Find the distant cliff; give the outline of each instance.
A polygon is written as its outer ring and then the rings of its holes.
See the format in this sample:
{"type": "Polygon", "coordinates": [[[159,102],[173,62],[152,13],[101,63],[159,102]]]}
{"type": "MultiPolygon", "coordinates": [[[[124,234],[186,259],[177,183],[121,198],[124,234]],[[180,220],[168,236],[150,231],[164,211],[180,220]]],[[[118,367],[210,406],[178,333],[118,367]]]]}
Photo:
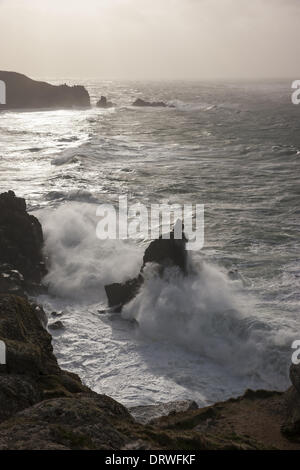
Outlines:
{"type": "Polygon", "coordinates": [[[0,110],[13,109],[55,108],[90,107],[90,97],[88,91],[82,86],[69,86],[65,85],[56,86],[43,82],[33,80],[26,76],[18,73],[12,72],[0,71],[0,81],[4,82],[6,86],[6,104],[0,104],[0,110]]]}

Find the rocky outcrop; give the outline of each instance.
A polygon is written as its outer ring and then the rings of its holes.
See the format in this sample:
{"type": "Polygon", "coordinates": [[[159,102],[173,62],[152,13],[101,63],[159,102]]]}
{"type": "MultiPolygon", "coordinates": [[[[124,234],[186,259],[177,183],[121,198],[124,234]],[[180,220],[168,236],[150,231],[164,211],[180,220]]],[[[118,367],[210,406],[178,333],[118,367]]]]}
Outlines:
{"type": "Polygon", "coordinates": [[[152,241],[145,251],[143,258],[143,265],[141,270],[142,272],[147,263],[155,263],[159,265],[161,274],[163,274],[164,269],[167,267],[177,266],[183,274],[187,274],[187,257],[186,244],[187,240],[183,232],[182,239],[175,239],[174,230],[170,234],[168,238],[162,236],[158,239],[152,241]]]}
{"type": "Polygon", "coordinates": [[[101,96],[101,99],[97,102],[96,106],[100,108],[109,108],[114,107],[114,104],[111,102],[106,100],[108,99],[104,96],[101,96]]]}
{"type": "Polygon", "coordinates": [[[164,108],[169,107],[174,108],[174,105],[169,105],[161,101],[157,102],[149,102],[139,98],[137,100],[136,99],[132,105],[132,106],[139,107],[162,107],[164,108]]]}
{"type": "Polygon", "coordinates": [[[131,301],[136,296],[144,282],[143,271],[147,263],[154,263],[158,266],[159,274],[163,276],[165,268],[170,267],[178,267],[184,275],[187,273],[187,257],[186,244],[187,240],[184,233],[182,239],[175,239],[174,230],[167,236],[160,236],[160,238],[152,241],[144,253],[143,262],[140,272],[136,278],[127,281],[123,283],[115,283],[105,286],[105,289],[108,300],[109,307],[113,307],[116,312],[120,312],[125,304],[131,301]]]}
{"type": "Polygon", "coordinates": [[[6,86],[6,104],[0,104],[0,110],[19,109],[50,108],[90,107],[90,99],[89,94],[83,86],[71,86],[65,85],[56,86],[43,82],[33,80],[26,76],[18,73],[5,71],[0,71],[0,80],[4,82],[6,86]]]}
{"type": "Polygon", "coordinates": [[[123,306],[132,300],[138,293],[144,281],[143,275],[139,275],[135,278],[127,281],[123,283],[115,283],[105,286],[105,291],[108,299],[108,303],[109,307],[114,309],[115,312],[121,312],[123,306]]]}
{"type": "Polygon", "coordinates": [[[61,370],[53,353],[51,337],[45,328],[46,322],[46,315],[42,308],[26,299],[11,295],[0,295],[0,340],[6,344],[6,364],[0,366],[0,421],[8,418],[15,413],[44,399],[55,396],[69,396],[70,394],[87,390],[77,376],[61,370]]]}
{"type": "Polygon", "coordinates": [[[0,195],[0,294],[8,293],[20,295],[24,295],[24,291],[37,292],[41,289],[41,281],[46,272],[45,261],[43,255],[43,233],[42,228],[38,220],[33,216],[27,213],[25,200],[15,196],[14,192],[10,191],[0,195]]]}

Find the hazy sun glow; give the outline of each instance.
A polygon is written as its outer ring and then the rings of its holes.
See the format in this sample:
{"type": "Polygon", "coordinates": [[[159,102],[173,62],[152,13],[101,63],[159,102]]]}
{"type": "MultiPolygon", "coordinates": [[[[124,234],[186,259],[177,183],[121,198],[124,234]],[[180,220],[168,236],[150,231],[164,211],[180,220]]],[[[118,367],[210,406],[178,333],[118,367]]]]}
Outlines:
{"type": "Polygon", "coordinates": [[[300,29],[300,0],[84,0],[0,0],[0,11],[1,69],[20,71],[35,76],[53,76],[144,79],[171,79],[242,78],[287,77],[295,78],[299,77],[300,29]]]}

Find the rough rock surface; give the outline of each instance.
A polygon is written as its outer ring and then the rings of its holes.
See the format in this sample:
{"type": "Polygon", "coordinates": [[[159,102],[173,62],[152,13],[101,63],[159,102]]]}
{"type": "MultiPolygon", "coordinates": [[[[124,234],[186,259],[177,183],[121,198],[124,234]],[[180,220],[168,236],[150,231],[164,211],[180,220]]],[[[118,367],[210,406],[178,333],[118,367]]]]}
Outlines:
{"type": "Polygon", "coordinates": [[[282,431],[284,435],[293,440],[300,443],[300,364],[292,364],[290,368],[290,377],[292,385],[287,391],[284,395],[285,399],[286,409],[286,418],[282,426],[282,431]]]}
{"type": "Polygon", "coordinates": [[[120,312],[125,304],[131,301],[137,294],[140,288],[144,282],[143,271],[147,263],[154,263],[158,265],[159,269],[159,272],[163,277],[164,269],[170,267],[178,267],[184,275],[187,273],[187,263],[186,238],[184,233],[182,239],[175,239],[174,230],[168,235],[168,238],[162,236],[158,239],[152,241],[144,253],[143,262],[140,272],[136,278],[127,281],[123,283],[115,283],[105,286],[105,289],[108,300],[109,307],[114,307],[115,311],[120,312]]]}
{"type": "Polygon", "coordinates": [[[0,294],[6,294],[6,293],[18,295],[24,297],[25,295],[25,284],[23,275],[17,270],[12,266],[6,263],[2,263],[0,266],[0,294]]]}
{"type": "Polygon", "coordinates": [[[44,313],[41,307],[29,302],[26,298],[9,295],[0,295],[0,340],[6,344],[6,364],[0,366],[0,421],[15,412],[46,398],[54,396],[68,396],[72,393],[77,393],[87,390],[76,375],[61,370],[54,355],[50,335],[44,327],[44,313]]]}
{"type": "Polygon", "coordinates": [[[22,74],[14,72],[0,71],[0,78],[6,85],[6,104],[0,104],[0,110],[13,109],[55,108],[90,107],[90,98],[86,89],[82,86],[70,86],[64,85],[56,86],[43,82],[33,80],[22,74]]]}
{"type": "Polygon", "coordinates": [[[199,408],[196,402],[191,400],[184,401],[177,401],[165,403],[161,403],[154,405],[149,405],[133,407],[129,408],[130,413],[134,417],[137,422],[144,424],[151,423],[156,419],[165,416],[169,416],[177,413],[181,413],[186,412],[191,410],[195,410],[199,408]]]}
{"type": "Polygon", "coordinates": [[[42,228],[39,222],[34,216],[30,215],[26,212],[26,203],[24,199],[15,196],[14,192],[10,191],[0,195],[0,293],[12,293],[20,295],[24,289],[35,291],[39,288],[42,278],[46,272],[45,263],[43,256],[43,233],[42,228]]]}
{"type": "Polygon", "coordinates": [[[290,378],[293,385],[296,389],[299,394],[300,394],[300,364],[296,365],[297,364],[292,364],[290,368],[290,378]]]}

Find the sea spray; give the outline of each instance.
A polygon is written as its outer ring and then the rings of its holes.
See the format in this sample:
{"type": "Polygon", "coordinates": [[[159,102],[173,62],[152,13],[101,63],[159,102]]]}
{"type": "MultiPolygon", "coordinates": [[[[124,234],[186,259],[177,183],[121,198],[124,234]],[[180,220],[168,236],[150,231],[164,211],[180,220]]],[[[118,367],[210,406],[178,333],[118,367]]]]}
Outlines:
{"type": "Polygon", "coordinates": [[[150,338],[178,345],[224,367],[235,376],[263,376],[269,373],[274,378],[276,374],[286,376],[286,365],[284,359],[277,354],[275,339],[267,325],[257,317],[255,310],[255,300],[241,292],[243,282],[231,282],[227,275],[217,267],[203,261],[196,271],[195,265],[193,274],[185,277],[175,268],[170,268],[166,270],[163,278],[158,275],[155,265],[148,265],[145,271],[145,283],[136,298],[124,307],[122,314],[123,319],[137,320],[142,335],[150,338]],[[276,367],[274,367],[273,358],[276,362],[276,367]]]}
{"type": "MultiPolygon", "coordinates": [[[[284,384],[286,380],[290,340],[290,335],[283,332],[277,332],[271,322],[267,323],[259,317],[256,306],[256,300],[243,290],[243,281],[231,281],[225,270],[201,259],[198,253],[193,253],[189,258],[189,275],[184,277],[175,267],[166,269],[163,278],[158,274],[157,267],[153,264],[148,264],[144,270],[145,282],[136,298],[123,308],[122,319],[127,320],[135,320],[139,328],[135,331],[139,336],[179,347],[226,369],[228,374],[243,378],[248,377],[250,382],[279,383],[284,384]]],[[[49,272],[45,280],[49,287],[50,293],[63,298],[69,298],[70,302],[90,305],[94,302],[106,303],[104,284],[117,281],[122,282],[135,275],[140,267],[144,249],[143,245],[120,240],[98,240],[95,234],[96,224],[95,215],[96,205],[72,202],[64,205],[55,210],[43,210],[41,219],[44,227],[47,253],[50,259],[49,272]]]]}
{"type": "Polygon", "coordinates": [[[92,204],[68,203],[55,210],[43,211],[40,216],[43,225],[46,243],[46,250],[50,261],[49,272],[45,280],[49,287],[51,293],[57,295],[88,302],[105,299],[104,285],[116,279],[120,281],[126,280],[127,276],[134,275],[141,261],[143,249],[133,245],[129,242],[114,240],[99,241],[96,236],[96,222],[95,213],[96,207],[92,204]]]}

